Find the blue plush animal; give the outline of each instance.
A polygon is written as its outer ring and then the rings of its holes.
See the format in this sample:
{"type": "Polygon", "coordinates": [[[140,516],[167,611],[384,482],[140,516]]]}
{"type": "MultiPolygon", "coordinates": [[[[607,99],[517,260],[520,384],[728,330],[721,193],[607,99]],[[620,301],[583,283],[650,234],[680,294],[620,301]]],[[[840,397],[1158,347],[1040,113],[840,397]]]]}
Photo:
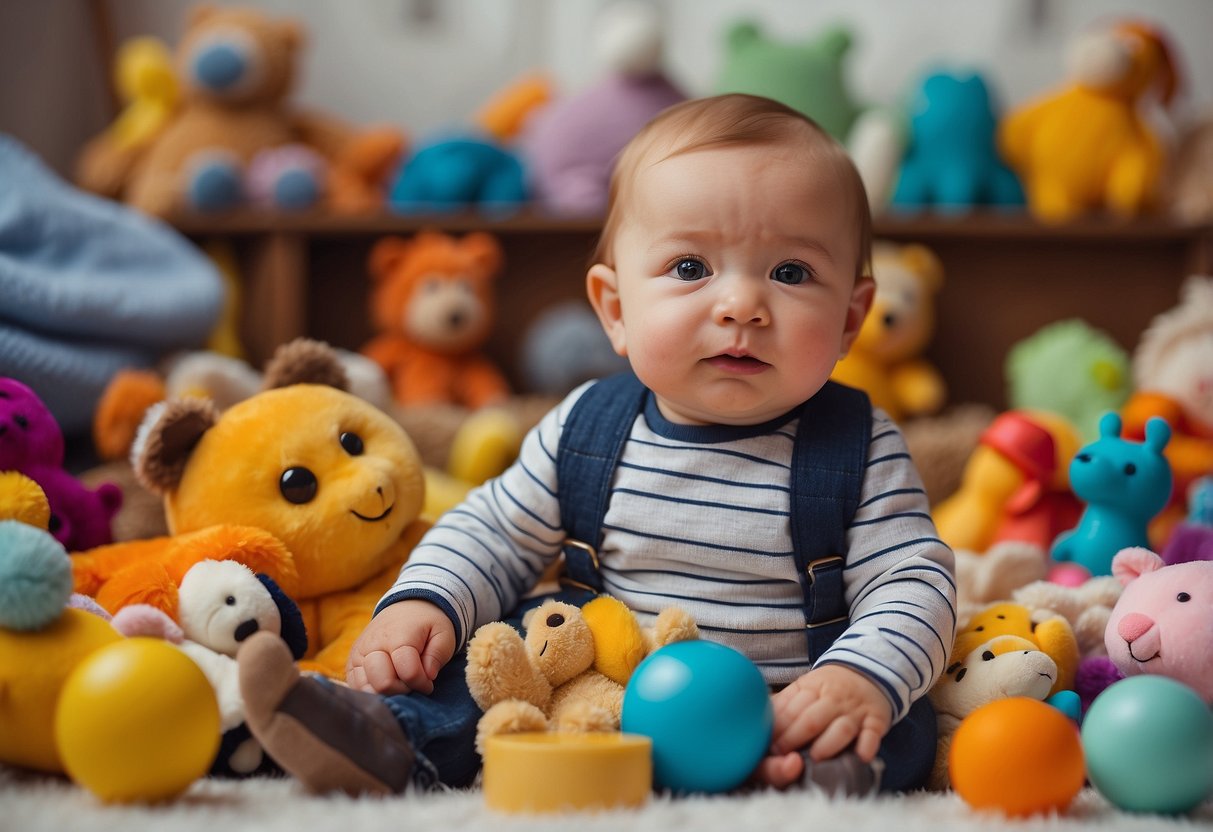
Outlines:
{"type": "Polygon", "coordinates": [[[1099,424],[1100,438],[1080,449],[1068,468],[1073,492],[1088,504],[1076,528],[1057,537],[1050,553],[1055,562],[1075,562],[1094,576],[1110,576],[1113,556],[1120,550],[1129,547],[1148,547],[1147,527],[1150,520],[1168,504],[1172,487],[1172,473],[1163,452],[1171,436],[1171,429],[1163,419],[1151,418],[1147,423],[1144,444],[1121,439],[1122,418],[1114,412],[1104,413],[1099,424]]]}
{"type": "Polygon", "coordinates": [[[990,92],[984,79],[977,73],[965,76],[937,72],[923,81],[912,102],[910,117],[911,136],[892,201],[894,208],[915,208],[933,206],[942,211],[963,211],[975,205],[1022,205],[1025,199],[1019,181],[998,155],[995,139],[997,117],[990,92]]]}
{"type": "Polygon", "coordinates": [[[448,212],[475,208],[484,211],[509,212],[517,210],[528,197],[524,169],[518,157],[489,139],[468,135],[436,140],[420,148],[404,165],[389,192],[388,205],[392,210],[403,213],[448,212]]]}

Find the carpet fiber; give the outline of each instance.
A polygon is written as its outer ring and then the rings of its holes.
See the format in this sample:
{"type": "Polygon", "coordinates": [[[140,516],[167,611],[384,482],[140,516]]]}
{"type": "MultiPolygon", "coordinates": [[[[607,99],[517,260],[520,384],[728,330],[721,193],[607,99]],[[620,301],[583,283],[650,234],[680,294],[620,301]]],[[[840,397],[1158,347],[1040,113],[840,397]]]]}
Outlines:
{"type": "Polygon", "coordinates": [[[201,781],[173,803],[150,807],[102,805],[84,791],[60,780],[26,775],[0,768],[0,829],[21,832],[68,829],[72,832],[205,832],[335,830],[387,829],[450,832],[460,830],[589,832],[612,829],[647,832],[687,829],[697,832],[760,830],[875,832],[943,832],[963,830],[1032,832],[1070,830],[1175,830],[1213,827],[1213,802],[1207,802],[1189,816],[1174,818],[1121,813],[1089,789],[1081,793],[1065,815],[1016,820],[974,812],[953,795],[918,794],[862,800],[832,800],[817,794],[765,792],[741,796],[676,799],[654,798],[643,810],[575,816],[517,817],[499,815],[485,808],[479,792],[436,793],[380,799],[308,796],[294,782],[281,780],[201,781]]]}

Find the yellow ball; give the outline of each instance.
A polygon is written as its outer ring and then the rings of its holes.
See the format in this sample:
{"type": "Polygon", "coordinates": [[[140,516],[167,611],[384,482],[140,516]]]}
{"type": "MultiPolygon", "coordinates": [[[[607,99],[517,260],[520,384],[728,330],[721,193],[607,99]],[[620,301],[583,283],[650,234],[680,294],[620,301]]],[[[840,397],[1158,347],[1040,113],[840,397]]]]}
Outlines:
{"type": "Polygon", "coordinates": [[[171,644],[152,638],[131,638],[94,651],[71,672],[61,692],[55,718],[55,736],[65,770],[72,779],[106,802],[157,801],[172,798],[208,772],[219,747],[221,727],[218,705],[210,684],[195,663],[171,644]]]}

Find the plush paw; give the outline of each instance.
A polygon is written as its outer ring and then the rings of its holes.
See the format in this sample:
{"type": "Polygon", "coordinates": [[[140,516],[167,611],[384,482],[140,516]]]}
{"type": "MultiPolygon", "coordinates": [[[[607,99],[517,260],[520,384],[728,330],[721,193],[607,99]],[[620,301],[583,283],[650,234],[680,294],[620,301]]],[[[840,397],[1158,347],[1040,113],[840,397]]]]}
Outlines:
{"type": "Polygon", "coordinates": [[[508,700],[496,704],[488,709],[477,725],[476,750],[483,756],[485,743],[488,737],[504,734],[547,731],[548,721],[543,712],[529,703],[518,700],[508,700]]]}
{"type": "Polygon", "coordinates": [[[466,677],[472,697],[481,708],[486,710],[503,701],[515,699],[530,703],[539,708],[546,707],[551,695],[551,687],[538,671],[531,665],[523,638],[510,626],[502,622],[492,622],[479,628],[468,645],[466,677]]]}
{"type": "Polygon", "coordinates": [[[312,149],[302,145],[288,145],[264,150],[257,154],[250,163],[246,182],[249,199],[260,206],[288,210],[303,210],[313,206],[321,199],[327,165],[324,159],[312,149]]]}
{"type": "Polygon", "coordinates": [[[187,206],[200,212],[216,212],[233,208],[243,200],[244,194],[241,174],[238,161],[231,154],[217,151],[204,151],[193,156],[187,164],[185,193],[187,206]]]}

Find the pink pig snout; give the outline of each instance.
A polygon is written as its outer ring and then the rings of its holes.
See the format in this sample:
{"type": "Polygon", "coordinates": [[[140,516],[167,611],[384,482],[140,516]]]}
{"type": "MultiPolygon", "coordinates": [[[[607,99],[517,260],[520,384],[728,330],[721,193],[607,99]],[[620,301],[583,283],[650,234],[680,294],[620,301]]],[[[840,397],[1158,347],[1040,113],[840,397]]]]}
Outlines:
{"type": "Polygon", "coordinates": [[[1154,620],[1145,615],[1138,613],[1129,613],[1118,622],[1117,631],[1121,638],[1130,643],[1137,640],[1155,626],[1154,620]]]}

